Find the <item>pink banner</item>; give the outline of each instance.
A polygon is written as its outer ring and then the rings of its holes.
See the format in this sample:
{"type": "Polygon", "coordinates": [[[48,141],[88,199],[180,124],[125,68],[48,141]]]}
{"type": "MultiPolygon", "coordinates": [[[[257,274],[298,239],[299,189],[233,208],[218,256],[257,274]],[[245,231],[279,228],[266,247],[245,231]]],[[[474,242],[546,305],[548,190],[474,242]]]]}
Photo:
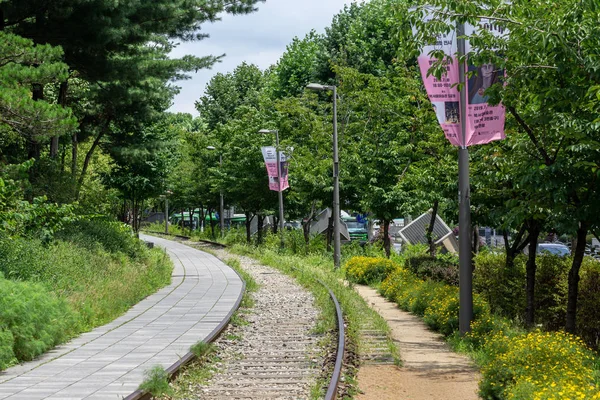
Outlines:
{"type": "Polygon", "coordinates": [[[503,75],[503,71],[497,69],[491,64],[485,64],[479,67],[470,67],[474,72],[473,76],[468,81],[466,86],[467,94],[467,106],[466,143],[462,143],[460,119],[460,97],[456,86],[459,82],[458,69],[458,64],[456,59],[446,67],[447,71],[439,80],[432,75],[427,76],[427,72],[435,60],[422,54],[418,59],[421,73],[428,96],[434,108],[435,113],[447,139],[454,145],[460,146],[464,145],[468,146],[487,143],[505,138],[504,130],[505,110],[503,105],[492,106],[488,104],[485,89],[497,82],[499,77],[503,75]]]}
{"type": "Polygon", "coordinates": [[[286,155],[280,151],[281,179],[278,178],[277,161],[277,153],[275,147],[262,147],[261,149],[267,170],[269,179],[269,186],[270,190],[278,191],[282,191],[289,188],[288,175],[288,163],[286,155]]]}
{"type": "MultiPolygon", "coordinates": [[[[456,86],[459,82],[458,65],[455,55],[457,51],[457,35],[452,31],[438,36],[435,41],[424,46],[418,60],[420,70],[428,96],[433,105],[438,120],[447,138],[452,144],[457,146],[482,144],[505,138],[504,130],[505,110],[502,105],[490,106],[487,101],[485,90],[498,81],[505,73],[491,64],[485,64],[478,67],[469,65],[469,71],[473,73],[466,83],[467,99],[467,116],[465,138],[465,144],[462,140],[460,118],[460,97],[456,86]],[[453,56],[453,62],[446,67],[447,73],[438,80],[433,76],[427,76],[428,71],[435,60],[428,55],[435,50],[442,50],[444,54],[453,56]]],[[[485,30],[495,36],[502,37],[508,35],[508,31],[489,20],[482,18],[477,25],[465,24],[465,33],[469,36],[479,30],[485,30]]],[[[432,7],[424,17],[425,22],[432,20],[436,11],[432,7]]],[[[466,39],[465,48],[467,53],[472,50],[470,43],[466,39]]]]}

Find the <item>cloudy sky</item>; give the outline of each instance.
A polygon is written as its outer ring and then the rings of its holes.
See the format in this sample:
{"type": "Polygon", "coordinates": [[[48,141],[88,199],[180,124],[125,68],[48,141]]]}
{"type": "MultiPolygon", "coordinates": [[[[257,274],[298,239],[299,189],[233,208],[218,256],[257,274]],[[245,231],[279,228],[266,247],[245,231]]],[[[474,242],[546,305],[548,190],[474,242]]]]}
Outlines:
{"type": "Polygon", "coordinates": [[[324,29],[331,24],[332,18],[347,4],[351,4],[351,0],[269,0],[259,4],[259,10],[253,14],[236,16],[224,15],[221,21],[203,26],[203,31],[211,36],[199,42],[181,43],[172,54],[174,58],[186,54],[191,54],[199,56],[227,54],[222,61],[209,70],[201,70],[192,75],[192,79],[176,83],[181,87],[181,92],[175,99],[170,111],[197,114],[193,104],[203,93],[205,86],[214,74],[229,72],[244,61],[255,64],[264,69],[277,62],[294,36],[303,37],[313,28],[319,33],[324,33],[324,29]]]}

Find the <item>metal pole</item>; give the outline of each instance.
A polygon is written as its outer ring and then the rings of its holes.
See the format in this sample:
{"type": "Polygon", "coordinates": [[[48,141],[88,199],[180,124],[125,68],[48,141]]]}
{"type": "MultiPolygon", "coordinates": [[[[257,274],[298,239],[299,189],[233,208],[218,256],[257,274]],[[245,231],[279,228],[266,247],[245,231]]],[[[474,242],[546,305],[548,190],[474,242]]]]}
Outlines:
{"type": "MultiPolygon", "coordinates": [[[[466,140],[467,104],[465,81],[465,63],[459,62],[460,103],[460,119],[462,140],[462,144],[459,149],[459,331],[462,336],[471,330],[470,324],[473,316],[472,273],[470,199],[469,168],[469,155],[466,140]]],[[[465,53],[464,24],[457,22],[456,28],[457,32],[457,42],[458,58],[462,57],[465,53]]]]}
{"type": "Polygon", "coordinates": [[[168,220],[169,210],[168,199],[168,195],[169,194],[165,195],[165,233],[168,234],[168,220]]]}
{"type": "MultiPolygon", "coordinates": [[[[224,222],[224,199],[222,189],[220,192],[220,212],[219,210],[220,216],[220,225],[221,237],[224,237],[224,229],[225,225],[224,222]]],[[[222,168],[222,154],[220,154],[220,160],[219,167],[222,168]]]]}
{"type": "Polygon", "coordinates": [[[339,167],[338,148],[337,125],[337,89],[335,85],[333,87],[333,168],[334,190],[333,206],[334,230],[334,268],[340,268],[341,252],[340,225],[340,210],[339,187],[339,167]]]}
{"type": "Polygon", "coordinates": [[[281,177],[282,177],[281,166],[281,159],[279,147],[279,139],[278,130],[275,130],[276,138],[276,150],[277,166],[278,188],[279,210],[279,218],[280,240],[280,247],[283,248],[284,246],[284,220],[283,199],[283,195],[281,177]]]}

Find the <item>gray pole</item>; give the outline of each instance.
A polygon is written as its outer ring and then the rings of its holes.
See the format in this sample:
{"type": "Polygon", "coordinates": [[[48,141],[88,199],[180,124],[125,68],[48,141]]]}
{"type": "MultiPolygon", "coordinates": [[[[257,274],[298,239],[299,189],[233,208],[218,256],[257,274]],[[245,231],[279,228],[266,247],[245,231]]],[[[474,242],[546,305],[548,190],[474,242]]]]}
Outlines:
{"type": "Polygon", "coordinates": [[[169,194],[165,195],[165,233],[168,234],[168,216],[169,212],[168,199],[168,195],[169,194]]]}
{"type": "MultiPolygon", "coordinates": [[[[224,199],[222,189],[220,192],[220,212],[219,210],[220,216],[220,225],[221,237],[225,236],[224,235],[224,230],[225,226],[224,221],[224,199]]],[[[222,154],[220,154],[220,163],[219,165],[221,169],[222,167],[222,154]]]]}
{"type": "Polygon", "coordinates": [[[277,169],[278,185],[279,185],[278,189],[279,209],[279,218],[280,240],[280,247],[283,248],[284,246],[284,221],[283,198],[283,192],[281,189],[281,179],[282,175],[281,166],[281,159],[279,147],[279,139],[278,130],[275,130],[276,138],[276,147],[277,169]]]}
{"type": "MultiPolygon", "coordinates": [[[[473,297],[472,293],[471,236],[470,199],[469,168],[469,155],[467,147],[466,138],[467,100],[466,96],[465,75],[465,64],[459,61],[459,82],[461,86],[460,95],[460,119],[462,139],[462,144],[459,149],[459,331],[462,336],[471,330],[470,324],[473,314],[473,297]]],[[[457,34],[457,42],[458,58],[465,54],[465,39],[460,37],[464,36],[464,24],[458,22],[456,26],[457,34]]]]}
{"type": "Polygon", "coordinates": [[[335,85],[332,87],[333,91],[333,167],[334,189],[333,207],[334,229],[334,267],[339,269],[341,258],[340,220],[340,210],[339,187],[339,167],[338,148],[337,125],[337,89],[335,85]]]}

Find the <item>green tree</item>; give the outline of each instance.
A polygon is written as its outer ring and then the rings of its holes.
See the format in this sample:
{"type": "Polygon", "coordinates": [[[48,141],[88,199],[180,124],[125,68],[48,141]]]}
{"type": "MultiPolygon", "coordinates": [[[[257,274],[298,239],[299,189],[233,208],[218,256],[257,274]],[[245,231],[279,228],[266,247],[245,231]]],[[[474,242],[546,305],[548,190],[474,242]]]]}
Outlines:
{"type": "Polygon", "coordinates": [[[529,164],[538,173],[514,176],[515,186],[523,180],[535,179],[536,187],[533,202],[551,210],[558,228],[563,232],[573,234],[577,238],[572,265],[569,274],[569,287],[566,328],[570,332],[576,332],[576,322],[579,273],[584,254],[586,236],[590,229],[598,226],[597,200],[599,131],[596,112],[599,101],[593,89],[600,81],[600,66],[597,55],[599,40],[597,20],[600,12],[595,1],[568,1],[549,3],[542,1],[519,1],[508,3],[496,1],[468,2],[448,2],[435,0],[428,3],[437,7],[439,16],[428,24],[419,23],[422,13],[418,11],[414,15],[423,40],[430,39],[441,31],[451,30],[456,19],[477,25],[484,16],[511,34],[501,37],[493,36],[483,28],[469,36],[473,48],[467,57],[476,65],[492,62],[499,68],[506,69],[506,84],[494,86],[487,90],[492,102],[502,101],[526,141],[521,144],[530,156],[529,164]]]}

